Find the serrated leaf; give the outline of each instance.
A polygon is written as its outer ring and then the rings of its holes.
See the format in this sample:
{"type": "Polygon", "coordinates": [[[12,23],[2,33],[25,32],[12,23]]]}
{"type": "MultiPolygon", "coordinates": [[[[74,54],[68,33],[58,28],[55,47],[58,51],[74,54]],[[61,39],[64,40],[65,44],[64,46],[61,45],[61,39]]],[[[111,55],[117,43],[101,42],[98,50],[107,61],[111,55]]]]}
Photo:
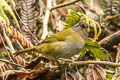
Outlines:
{"type": "Polygon", "coordinates": [[[102,60],[109,60],[109,56],[107,52],[106,51],[102,51],[102,48],[98,48],[88,47],[90,51],[91,53],[92,51],[92,55],[93,54],[95,58],[102,60]]]}
{"type": "Polygon", "coordinates": [[[95,40],[91,39],[88,39],[86,43],[86,46],[89,46],[86,48],[88,48],[91,53],[92,53],[95,58],[102,60],[109,60],[110,56],[108,52],[98,44],[95,40]]]}
{"type": "Polygon", "coordinates": [[[89,38],[86,42],[86,44],[84,48],[79,52],[79,55],[84,56],[86,51],[90,51],[91,52],[93,57],[97,59],[104,60],[109,60],[111,58],[109,53],[103,48],[94,40],[89,38]]]}
{"type": "Polygon", "coordinates": [[[96,41],[92,39],[88,39],[86,43],[86,46],[88,46],[89,51],[93,53],[91,54],[93,54],[95,58],[102,60],[109,60],[110,59],[110,55],[109,55],[108,51],[107,51],[99,45],[96,41]]]}
{"type": "Polygon", "coordinates": [[[68,14],[67,14],[65,22],[67,24],[64,26],[69,27],[70,27],[76,24],[80,19],[80,15],[74,11],[70,9],[68,10],[68,14]]]}

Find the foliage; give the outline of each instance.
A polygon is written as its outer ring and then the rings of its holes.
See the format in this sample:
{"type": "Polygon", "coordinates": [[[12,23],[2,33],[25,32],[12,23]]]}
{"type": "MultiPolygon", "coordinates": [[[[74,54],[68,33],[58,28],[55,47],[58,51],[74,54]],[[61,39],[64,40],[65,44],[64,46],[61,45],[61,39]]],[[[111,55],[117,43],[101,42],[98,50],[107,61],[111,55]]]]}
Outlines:
{"type": "Polygon", "coordinates": [[[86,42],[86,45],[85,46],[79,53],[80,56],[85,56],[85,53],[89,51],[93,54],[90,55],[97,59],[102,60],[109,60],[110,58],[110,54],[107,52],[109,51],[107,51],[103,48],[94,40],[89,38],[86,42]]]}
{"type": "MultiPolygon", "coordinates": [[[[77,13],[74,11],[70,9],[69,8],[68,13],[65,21],[66,25],[64,26],[69,27],[70,27],[77,23],[78,21],[82,21],[86,22],[89,26],[92,26],[89,24],[93,24],[92,25],[94,29],[94,35],[95,33],[94,39],[97,40],[101,32],[101,28],[99,24],[97,24],[99,23],[93,20],[88,18],[85,14],[81,13],[77,13]],[[97,26],[99,28],[99,32],[97,32],[97,26]]],[[[90,27],[88,28],[88,32],[90,32],[90,27]]]]}
{"type": "MultiPolygon", "coordinates": [[[[90,18],[89,16],[93,16],[99,13],[99,9],[96,11],[93,9],[88,5],[89,3],[92,7],[93,5],[91,4],[95,4],[96,8],[99,8],[98,3],[93,3],[91,2],[95,0],[81,0],[81,2],[77,4],[73,5],[72,6],[72,10],[66,3],[66,2],[70,3],[69,5],[74,4],[74,3],[80,1],[78,0],[65,0],[67,1],[61,0],[51,0],[54,2],[50,4],[54,5],[53,6],[50,10],[45,7],[49,5],[49,2],[47,5],[45,0],[0,0],[0,80],[5,79],[3,80],[9,79],[7,80],[25,79],[29,78],[29,80],[63,80],[69,80],[73,79],[80,80],[86,79],[85,80],[119,80],[119,75],[120,69],[118,68],[120,59],[119,52],[120,54],[120,44],[119,46],[120,38],[119,32],[120,28],[120,8],[119,10],[120,5],[120,1],[118,0],[102,0],[104,4],[104,13],[103,15],[99,15],[99,20],[90,18]],[[40,38],[43,30],[43,23],[46,22],[42,19],[45,19],[46,10],[51,14],[47,16],[48,20],[46,25],[50,28],[46,29],[47,31],[48,29],[48,36],[54,35],[52,34],[62,30],[64,25],[65,28],[70,28],[79,22],[79,21],[87,23],[89,25],[88,30],[89,33],[92,33],[92,38],[87,39],[86,43],[82,50],[78,53],[79,59],[77,57],[77,61],[76,61],[72,59],[65,59],[66,62],[62,61],[60,61],[64,64],[59,64],[59,63],[56,59],[55,61],[50,58],[46,58],[46,56],[40,56],[40,53],[32,52],[28,52],[22,55],[22,54],[18,56],[13,55],[14,51],[17,51],[21,49],[27,48],[34,47],[35,44],[39,44],[53,42],[58,42],[60,38],[61,42],[65,40],[65,35],[67,35],[66,31],[61,36],[57,35],[59,39],[57,39],[53,36],[50,40],[49,36],[46,40],[42,41],[32,41],[34,37],[38,40],[40,38]],[[27,28],[23,26],[22,27],[24,28],[19,30],[18,28],[20,28],[19,23],[21,25],[27,24],[27,28]],[[12,23],[13,20],[16,23],[17,27],[17,30],[12,23]],[[64,66],[68,68],[63,72],[62,72],[61,68],[64,69],[64,66]],[[17,17],[21,16],[21,20],[17,19],[15,14],[17,14],[17,17]],[[80,7],[76,7],[75,5],[77,5],[80,4],[80,7]],[[92,14],[94,15],[89,14],[88,16],[88,12],[94,13],[92,14]],[[84,1],[88,1],[86,5],[84,1]],[[79,12],[79,10],[83,10],[83,12],[79,12]],[[26,30],[26,34],[25,34],[21,32],[25,32],[26,30]],[[64,6],[62,2],[66,4],[64,6]],[[75,8],[78,11],[74,11],[75,8]],[[59,74],[58,70],[61,70],[59,74]],[[67,6],[66,8],[61,8],[64,7],[67,6]],[[117,30],[118,32],[114,34],[117,30]],[[108,37],[104,36],[106,34],[108,37]],[[97,62],[95,63],[90,63],[92,62],[97,62]],[[59,2],[59,4],[56,3],[59,2]],[[36,24],[36,26],[33,25],[36,24]],[[65,11],[67,10],[68,12],[65,11]],[[22,24],[21,22],[22,19],[22,24]]],[[[97,1],[95,2],[99,2],[99,0],[97,1]]],[[[88,36],[91,37],[91,35],[88,36]]]]}
{"type": "MultiPolygon", "coordinates": [[[[92,53],[94,57],[99,59],[102,60],[109,60],[109,53],[104,49],[101,47],[100,46],[97,42],[91,39],[88,39],[86,43],[86,46],[80,51],[80,55],[85,55],[86,50],[88,50],[92,53]],[[108,57],[106,57],[107,55],[108,57]]],[[[93,20],[92,19],[88,19],[86,15],[81,13],[80,14],[75,12],[76,11],[74,11],[70,9],[69,8],[68,13],[65,21],[66,23],[65,27],[66,25],[66,27],[70,27],[74,25],[80,20],[82,21],[81,17],[82,19],[84,16],[85,20],[84,21],[88,23],[89,25],[89,23],[93,23],[93,26],[96,38],[100,35],[101,29],[101,28],[99,28],[99,33],[97,33],[97,28],[96,30],[97,26],[95,25],[98,25],[100,27],[99,24],[93,20]]]]}
{"type": "Polygon", "coordinates": [[[76,24],[80,19],[80,15],[72,10],[70,9],[69,8],[68,13],[66,17],[66,21],[65,19],[66,26],[65,24],[66,27],[70,27],[76,24]]]}
{"type": "Polygon", "coordinates": [[[8,16],[4,16],[7,15],[3,12],[3,8],[8,11],[13,18],[17,25],[17,26],[19,30],[19,24],[17,19],[13,11],[6,1],[5,0],[1,0],[0,2],[1,10],[2,10],[1,17],[2,15],[4,19],[5,17],[5,21],[6,19],[8,23],[10,23],[7,17],[8,16]]]}

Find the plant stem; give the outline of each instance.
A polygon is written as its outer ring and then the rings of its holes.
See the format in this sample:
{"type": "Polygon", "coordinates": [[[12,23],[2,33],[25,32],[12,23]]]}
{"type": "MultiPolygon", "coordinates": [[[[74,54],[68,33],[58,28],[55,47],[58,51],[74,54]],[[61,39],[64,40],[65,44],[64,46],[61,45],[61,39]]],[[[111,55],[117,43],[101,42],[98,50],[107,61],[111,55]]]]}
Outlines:
{"type": "Polygon", "coordinates": [[[120,67],[120,64],[118,63],[111,62],[107,61],[75,61],[77,62],[73,62],[70,64],[74,66],[75,65],[81,65],[94,64],[100,64],[107,65],[115,67],[120,67]]]}
{"type": "Polygon", "coordinates": [[[81,1],[83,0],[74,0],[72,1],[66,2],[55,6],[50,9],[51,11],[55,9],[67,6],[73,4],[77,2],[81,1]]]}

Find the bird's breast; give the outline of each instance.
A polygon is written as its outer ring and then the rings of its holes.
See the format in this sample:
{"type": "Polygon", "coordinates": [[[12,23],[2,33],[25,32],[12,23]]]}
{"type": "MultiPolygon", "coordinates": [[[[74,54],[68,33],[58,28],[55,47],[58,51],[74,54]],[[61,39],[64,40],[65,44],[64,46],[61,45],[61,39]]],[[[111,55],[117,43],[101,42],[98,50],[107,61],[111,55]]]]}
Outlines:
{"type": "Polygon", "coordinates": [[[56,58],[69,58],[77,54],[81,49],[81,47],[82,49],[85,43],[83,42],[63,42],[61,46],[56,46],[56,51],[59,52],[54,55],[52,55],[56,58]]]}

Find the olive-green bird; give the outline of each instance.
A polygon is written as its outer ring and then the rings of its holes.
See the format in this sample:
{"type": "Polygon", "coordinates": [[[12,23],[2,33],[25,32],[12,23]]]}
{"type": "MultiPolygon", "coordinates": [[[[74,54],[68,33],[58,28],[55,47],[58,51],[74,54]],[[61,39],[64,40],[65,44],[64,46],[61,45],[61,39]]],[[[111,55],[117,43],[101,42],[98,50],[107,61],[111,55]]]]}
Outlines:
{"type": "Polygon", "coordinates": [[[18,51],[14,54],[16,55],[27,52],[34,51],[41,53],[49,57],[52,57],[56,59],[59,58],[68,58],[72,57],[72,56],[77,54],[84,46],[87,38],[88,38],[88,24],[84,22],[79,22],[70,28],[64,29],[63,31],[59,32],[54,35],[47,38],[40,44],[38,46],[30,47],[32,48],[27,48],[23,50],[18,51]]]}

